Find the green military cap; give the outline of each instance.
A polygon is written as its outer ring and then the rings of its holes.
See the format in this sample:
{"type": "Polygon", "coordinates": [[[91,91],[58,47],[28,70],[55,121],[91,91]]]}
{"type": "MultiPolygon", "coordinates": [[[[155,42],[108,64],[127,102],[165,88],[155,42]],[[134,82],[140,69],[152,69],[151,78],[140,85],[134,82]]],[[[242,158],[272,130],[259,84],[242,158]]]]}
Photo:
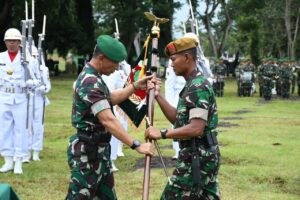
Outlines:
{"type": "Polygon", "coordinates": [[[120,62],[124,60],[126,58],[127,54],[126,50],[123,44],[119,41],[108,35],[100,35],[97,39],[97,46],[101,53],[102,53],[109,59],[114,62],[120,62]]]}
{"type": "Polygon", "coordinates": [[[167,56],[170,56],[184,51],[189,49],[197,47],[196,46],[196,40],[192,38],[184,37],[182,38],[181,38],[171,42],[166,46],[164,51],[167,56]]]}

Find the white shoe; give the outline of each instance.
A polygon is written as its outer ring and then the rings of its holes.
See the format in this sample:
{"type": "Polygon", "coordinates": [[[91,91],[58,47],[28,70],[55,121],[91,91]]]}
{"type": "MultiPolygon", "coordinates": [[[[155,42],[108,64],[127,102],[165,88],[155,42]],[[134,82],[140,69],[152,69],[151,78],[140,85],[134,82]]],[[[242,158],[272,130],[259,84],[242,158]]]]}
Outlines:
{"type": "Polygon", "coordinates": [[[40,161],[39,155],[39,151],[34,151],[33,154],[33,160],[36,161],[40,161]]]}
{"type": "Polygon", "coordinates": [[[22,158],[17,157],[15,162],[14,169],[14,174],[23,174],[22,165],[22,158]]]}
{"type": "Polygon", "coordinates": [[[172,158],[173,160],[177,160],[178,159],[178,155],[174,155],[172,158]]]}
{"type": "Polygon", "coordinates": [[[118,169],[115,165],[114,161],[112,161],[112,166],[111,171],[114,172],[118,171],[118,169]]]}
{"type": "Polygon", "coordinates": [[[123,143],[119,141],[118,145],[117,146],[117,156],[120,157],[124,157],[123,148],[123,143]]]}
{"type": "Polygon", "coordinates": [[[5,161],[5,164],[0,168],[0,172],[3,173],[5,173],[14,169],[13,164],[13,157],[4,157],[5,161]]]}
{"type": "Polygon", "coordinates": [[[117,156],[120,157],[124,157],[124,153],[121,151],[119,152],[117,152],[117,156]]]}
{"type": "Polygon", "coordinates": [[[29,154],[27,156],[23,157],[23,158],[22,162],[25,163],[30,163],[31,155],[29,151],[29,154]]]}

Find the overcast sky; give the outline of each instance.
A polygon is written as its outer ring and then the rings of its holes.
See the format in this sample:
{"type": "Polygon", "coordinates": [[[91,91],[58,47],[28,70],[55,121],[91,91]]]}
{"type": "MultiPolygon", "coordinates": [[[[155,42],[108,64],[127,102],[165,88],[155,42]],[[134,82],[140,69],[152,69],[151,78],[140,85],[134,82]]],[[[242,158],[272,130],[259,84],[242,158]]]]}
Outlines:
{"type": "MultiPolygon", "coordinates": [[[[185,22],[187,22],[190,15],[190,7],[187,0],[177,0],[177,2],[182,2],[180,3],[184,5],[179,9],[176,9],[174,14],[173,35],[174,39],[177,38],[184,36],[182,31],[175,30],[175,27],[181,26],[182,28],[182,23],[185,22]]],[[[198,10],[201,14],[203,14],[205,10],[205,3],[201,2],[199,7],[198,10]]],[[[201,31],[204,27],[201,22],[199,23],[200,29],[201,31]]],[[[187,30],[187,32],[190,32],[192,30],[187,30]]],[[[219,9],[217,7],[217,13],[219,9]]]]}

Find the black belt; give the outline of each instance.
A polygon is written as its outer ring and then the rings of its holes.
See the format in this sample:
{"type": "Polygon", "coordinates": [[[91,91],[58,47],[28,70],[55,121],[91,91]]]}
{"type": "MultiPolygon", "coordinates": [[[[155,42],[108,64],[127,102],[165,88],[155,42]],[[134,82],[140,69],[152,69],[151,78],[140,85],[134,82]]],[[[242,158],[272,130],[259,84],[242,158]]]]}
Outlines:
{"type": "Polygon", "coordinates": [[[78,130],[77,133],[79,141],[88,142],[86,143],[95,144],[104,143],[109,143],[111,139],[111,134],[109,133],[96,132],[92,132],[82,131],[78,130]]]}
{"type": "Polygon", "coordinates": [[[180,140],[179,142],[178,140],[180,149],[187,148],[192,148],[195,140],[195,146],[196,148],[202,145],[202,146],[206,146],[204,147],[209,148],[218,144],[217,137],[216,138],[216,133],[209,133],[211,134],[206,134],[206,135],[200,138],[196,138],[187,140],[180,140]]]}

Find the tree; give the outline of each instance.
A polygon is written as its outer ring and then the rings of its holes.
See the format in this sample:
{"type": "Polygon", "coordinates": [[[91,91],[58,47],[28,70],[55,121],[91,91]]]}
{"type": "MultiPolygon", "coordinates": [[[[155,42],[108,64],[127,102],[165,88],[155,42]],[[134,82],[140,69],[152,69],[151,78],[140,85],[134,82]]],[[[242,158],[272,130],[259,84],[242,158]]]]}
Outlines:
{"type": "MultiPolygon", "coordinates": [[[[75,52],[82,53],[90,52],[91,50],[90,44],[94,41],[93,31],[92,2],[90,1],[85,1],[63,0],[65,1],[55,0],[50,1],[40,0],[35,2],[35,26],[33,30],[33,35],[36,42],[38,38],[38,33],[42,32],[43,17],[44,13],[47,17],[46,34],[44,47],[50,54],[56,49],[60,56],[65,56],[70,49],[74,49],[75,52]]],[[[5,30],[10,27],[15,27],[20,29],[20,21],[25,18],[24,9],[25,11],[25,3],[17,3],[13,0],[0,0],[1,8],[0,20],[1,34],[3,35],[5,30]]],[[[29,18],[31,18],[31,1],[28,2],[29,12],[29,18]]],[[[4,50],[5,48],[3,43],[1,43],[1,49],[4,50]]]]}
{"type": "Polygon", "coordinates": [[[150,32],[153,22],[151,22],[145,17],[144,12],[149,12],[150,10],[158,17],[163,17],[171,19],[168,25],[164,25],[160,26],[161,30],[161,39],[159,45],[160,53],[165,43],[171,40],[172,15],[175,7],[179,5],[179,4],[169,0],[160,1],[154,0],[150,1],[150,0],[143,1],[133,0],[129,0],[125,2],[121,0],[97,0],[99,1],[94,1],[95,5],[94,9],[96,20],[99,26],[98,30],[96,30],[96,35],[103,34],[111,34],[115,31],[114,18],[118,19],[119,25],[120,36],[120,40],[124,43],[127,48],[128,57],[127,60],[132,65],[135,59],[133,58],[137,56],[133,50],[133,42],[135,37],[137,33],[141,30],[143,36],[142,40],[145,40],[146,34],[150,32]]]}
{"type": "Polygon", "coordinates": [[[285,0],[285,13],[284,11],[285,26],[287,34],[287,53],[288,57],[293,58],[295,58],[295,45],[297,37],[298,28],[299,22],[300,12],[300,5],[298,5],[299,7],[296,7],[295,18],[296,18],[294,27],[294,33],[292,30],[291,12],[292,12],[291,6],[293,1],[291,0],[285,0]]]}

